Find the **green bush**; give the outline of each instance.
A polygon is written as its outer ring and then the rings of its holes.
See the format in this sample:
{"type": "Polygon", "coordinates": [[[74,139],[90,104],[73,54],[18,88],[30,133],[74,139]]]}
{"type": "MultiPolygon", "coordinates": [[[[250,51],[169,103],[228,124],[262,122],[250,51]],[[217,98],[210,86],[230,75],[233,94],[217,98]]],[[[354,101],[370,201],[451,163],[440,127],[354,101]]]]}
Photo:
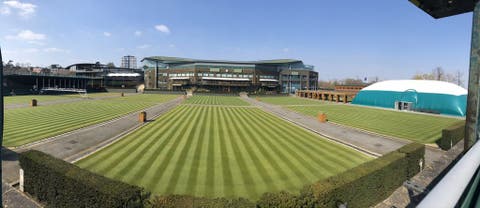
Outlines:
{"type": "Polygon", "coordinates": [[[339,174],[318,182],[306,188],[303,192],[306,193],[311,192],[310,196],[314,196],[315,207],[338,207],[339,204],[346,204],[350,207],[369,207],[377,204],[389,196],[407,180],[420,171],[419,163],[424,160],[425,147],[421,144],[412,143],[376,159],[339,174]]]}
{"type": "Polygon", "coordinates": [[[166,196],[157,196],[152,200],[150,204],[151,204],[152,208],[173,208],[177,207],[190,208],[219,208],[223,207],[240,208],[255,208],[255,204],[247,199],[242,198],[234,199],[218,198],[214,198],[196,197],[185,195],[168,195],[166,196]]]}
{"type": "Polygon", "coordinates": [[[463,121],[455,124],[442,130],[442,137],[438,140],[436,142],[439,147],[444,150],[448,150],[450,149],[457,143],[464,138],[465,134],[465,122],[463,121]]]}
{"type": "Polygon", "coordinates": [[[53,157],[40,151],[30,150],[19,155],[20,165],[24,171],[24,190],[41,201],[48,207],[131,207],[143,207],[148,195],[143,189],[136,186],[130,185],[95,174],[59,159],[53,157]]]}
{"type": "Polygon", "coordinates": [[[411,143],[399,149],[374,160],[368,162],[339,174],[306,186],[301,190],[299,195],[294,195],[286,192],[272,193],[267,193],[262,196],[256,205],[261,208],[272,207],[280,208],[285,207],[307,207],[337,207],[341,204],[347,204],[348,207],[369,207],[377,204],[389,196],[407,180],[417,174],[420,170],[420,163],[424,161],[425,146],[417,143],[411,143]]]}
{"type": "Polygon", "coordinates": [[[423,168],[425,163],[425,157],[424,159],[425,151],[425,145],[417,143],[411,143],[397,150],[398,152],[406,154],[407,166],[407,177],[410,178],[414,176],[421,171],[421,168],[423,168]]]}

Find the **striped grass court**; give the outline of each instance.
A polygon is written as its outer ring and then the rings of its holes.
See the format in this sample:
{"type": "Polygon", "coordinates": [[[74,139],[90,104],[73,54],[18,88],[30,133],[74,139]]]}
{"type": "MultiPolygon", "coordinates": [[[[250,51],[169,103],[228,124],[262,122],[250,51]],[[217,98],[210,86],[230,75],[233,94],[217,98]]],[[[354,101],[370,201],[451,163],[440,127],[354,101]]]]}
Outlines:
{"type": "Polygon", "coordinates": [[[295,192],[305,185],[354,167],[372,158],[354,150],[329,141],[280,119],[257,108],[238,107],[181,105],[168,113],[104,149],[76,163],[81,167],[105,176],[143,187],[155,194],[185,194],[210,197],[243,197],[257,200],[263,193],[283,190],[295,192]]]}
{"type": "Polygon", "coordinates": [[[212,96],[200,95],[196,95],[187,99],[186,104],[207,105],[217,105],[242,106],[246,106],[250,104],[244,101],[239,97],[237,96],[212,96]]]}
{"type": "Polygon", "coordinates": [[[80,101],[72,103],[43,106],[5,110],[5,120],[3,144],[8,147],[14,147],[54,136],[83,127],[103,122],[137,111],[150,107],[156,104],[170,100],[179,96],[175,95],[133,95],[131,96],[114,98],[102,100],[90,100],[80,101]]]}
{"type": "Polygon", "coordinates": [[[321,112],[326,113],[329,121],[347,126],[361,129],[384,135],[405,139],[422,143],[433,143],[440,138],[442,129],[464,120],[453,118],[430,115],[404,112],[359,106],[348,104],[339,104],[331,102],[326,102],[293,97],[286,97],[269,97],[261,98],[261,101],[277,105],[281,105],[287,108],[309,116],[316,116],[321,112]]]}

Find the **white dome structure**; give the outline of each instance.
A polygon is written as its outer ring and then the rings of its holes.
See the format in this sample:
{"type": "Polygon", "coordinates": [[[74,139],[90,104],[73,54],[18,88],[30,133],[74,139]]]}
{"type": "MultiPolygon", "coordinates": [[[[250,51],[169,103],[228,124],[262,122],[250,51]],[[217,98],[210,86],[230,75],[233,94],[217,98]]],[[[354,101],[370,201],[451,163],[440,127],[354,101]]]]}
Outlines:
{"type": "Polygon", "coordinates": [[[443,81],[425,80],[391,80],[389,81],[384,81],[373,84],[361,90],[356,96],[352,102],[354,104],[397,109],[404,110],[409,110],[452,115],[461,116],[465,116],[466,110],[466,104],[467,90],[457,85],[443,81]]]}

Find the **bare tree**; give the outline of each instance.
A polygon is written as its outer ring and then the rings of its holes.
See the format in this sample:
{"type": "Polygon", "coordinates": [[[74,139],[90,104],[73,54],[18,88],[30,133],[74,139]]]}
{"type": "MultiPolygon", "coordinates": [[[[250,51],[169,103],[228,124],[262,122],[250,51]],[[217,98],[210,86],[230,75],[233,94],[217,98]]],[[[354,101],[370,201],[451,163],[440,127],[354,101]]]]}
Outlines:
{"type": "Polygon", "coordinates": [[[440,67],[435,67],[437,68],[433,69],[432,73],[435,79],[436,80],[440,80],[438,81],[445,80],[446,76],[445,78],[445,73],[443,69],[440,67]]]}

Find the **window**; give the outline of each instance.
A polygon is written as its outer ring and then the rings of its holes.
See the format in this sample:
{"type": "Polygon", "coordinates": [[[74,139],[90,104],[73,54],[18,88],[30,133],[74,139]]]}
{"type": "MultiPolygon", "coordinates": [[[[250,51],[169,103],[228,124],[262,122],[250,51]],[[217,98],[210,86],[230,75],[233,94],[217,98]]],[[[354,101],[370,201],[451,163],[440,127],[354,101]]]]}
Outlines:
{"type": "Polygon", "coordinates": [[[210,68],[210,72],[220,72],[220,68],[210,68]]]}
{"type": "Polygon", "coordinates": [[[241,73],[244,71],[241,69],[233,69],[233,72],[236,73],[241,73]]]}

